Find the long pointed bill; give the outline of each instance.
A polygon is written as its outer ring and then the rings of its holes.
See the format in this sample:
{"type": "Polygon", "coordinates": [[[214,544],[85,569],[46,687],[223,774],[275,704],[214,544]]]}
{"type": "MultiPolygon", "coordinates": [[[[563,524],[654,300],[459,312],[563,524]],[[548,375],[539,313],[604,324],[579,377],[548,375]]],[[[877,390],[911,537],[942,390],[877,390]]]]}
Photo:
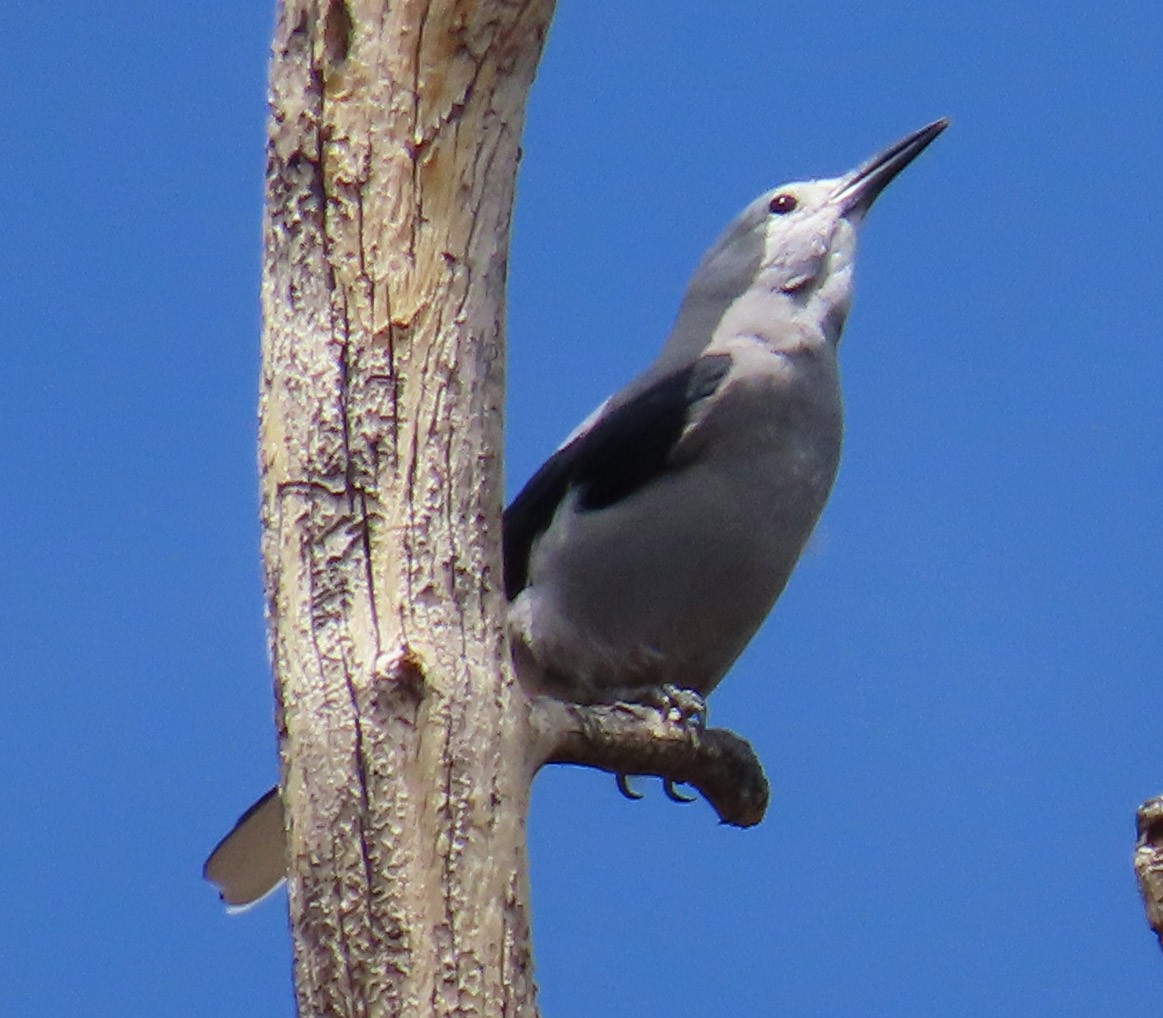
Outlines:
{"type": "Polygon", "coordinates": [[[843,179],[832,200],[842,206],[846,216],[857,218],[862,217],[886,186],[936,138],[949,124],[948,118],[942,118],[918,130],[862,164],[843,179]]]}

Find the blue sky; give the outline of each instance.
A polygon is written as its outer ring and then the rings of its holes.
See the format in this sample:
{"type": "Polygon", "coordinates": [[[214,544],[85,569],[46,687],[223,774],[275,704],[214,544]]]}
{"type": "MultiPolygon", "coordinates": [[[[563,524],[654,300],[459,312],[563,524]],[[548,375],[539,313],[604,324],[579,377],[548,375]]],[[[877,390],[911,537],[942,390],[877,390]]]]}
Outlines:
{"type": "MultiPolygon", "coordinates": [[[[510,277],[509,491],[513,491],[587,411],[651,360],[698,254],[745,201],[781,180],[836,174],[937,115],[954,124],[881,198],[863,230],[857,298],[842,346],[848,432],[839,481],[816,537],[771,619],[712,700],[713,720],[750,737],[766,764],[774,799],[765,824],[747,832],[717,828],[707,807],[621,799],[604,775],[559,769],[538,777],[530,826],[536,953],[544,1014],[1014,1015],[1119,1016],[1158,1008],[1163,960],[1146,929],[1129,866],[1135,805],[1163,788],[1159,733],[1163,454],[1161,115],[1163,10],[1143,3],[952,4],[605,2],[562,1],[532,100],[519,186],[510,277]]],[[[228,919],[198,873],[205,851],[276,772],[258,557],[255,433],[262,152],[269,6],[206,4],[20,5],[7,15],[5,151],[0,163],[0,411],[3,415],[0,601],[0,807],[5,815],[0,978],[4,1014],[286,1016],[292,1009],[284,898],[228,919]]]]}

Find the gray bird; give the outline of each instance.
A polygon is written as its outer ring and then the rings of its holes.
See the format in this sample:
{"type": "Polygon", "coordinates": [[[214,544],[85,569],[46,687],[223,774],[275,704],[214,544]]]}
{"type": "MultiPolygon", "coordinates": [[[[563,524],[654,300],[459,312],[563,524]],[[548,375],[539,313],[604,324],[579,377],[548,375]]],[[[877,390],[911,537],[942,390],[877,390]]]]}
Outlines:
{"type": "MultiPolygon", "coordinates": [[[[504,513],[504,576],[511,646],[518,676],[530,692],[582,703],[667,700],[675,689],[709,695],[750,640],[783,590],[832,488],[840,456],[843,417],[836,350],[852,298],[857,226],[881,191],[947,127],[947,119],[928,124],[842,177],[782,185],[758,197],[735,218],[705,255],[690,280],[672,330],[653,365],[591,415],[533,476],[504,513]]],[[[277,885],[285,872],[281,803],[274,788],[242,817],[209,857],[204,871],[229,905],[244,906],[277,885]]]]}

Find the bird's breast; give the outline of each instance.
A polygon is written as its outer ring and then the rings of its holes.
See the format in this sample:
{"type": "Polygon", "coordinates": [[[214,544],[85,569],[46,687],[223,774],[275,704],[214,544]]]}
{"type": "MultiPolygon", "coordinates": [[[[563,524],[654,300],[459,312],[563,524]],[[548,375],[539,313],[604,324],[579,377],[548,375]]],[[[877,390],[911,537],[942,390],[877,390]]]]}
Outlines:
{"type": "Polygon", "coordinates": [[[530,649],[548,673],[569,677],[558,695],[591,700],[602,689],[668,682],[709,693],[747,643],[780,595],[828,497],[838,464],[842,426],[838,383],[833,365],[788,365],[767,359],[763,368],[734,371],[676,447],[672,467],[656,480],[612,506],[595,511],[581,511],[575,498],[567,497],[531,556],[530,588],[522,594],[522,627],[530,649]]]}

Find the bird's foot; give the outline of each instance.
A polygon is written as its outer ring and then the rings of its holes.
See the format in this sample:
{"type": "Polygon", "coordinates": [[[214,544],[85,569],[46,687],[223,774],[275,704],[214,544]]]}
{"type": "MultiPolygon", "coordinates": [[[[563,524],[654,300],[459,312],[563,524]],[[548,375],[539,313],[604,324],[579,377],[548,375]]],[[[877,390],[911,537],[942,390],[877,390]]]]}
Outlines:
{"type": "MultiPolygon", "coordinates": [[[[698,692],[667,683],[660,686],[653,686],[624,691],[618,698],[618,707],[631,711],[645,707],[662,713],[668,722],[693,728],[695,732],[702,732],[706,727],[708,710],[705,699],[698,692]]],[[[679,791],[673,779],[663,778],[663,785],[666,796],[672,801],[685,804],[697,801],[697,797],[688,796],[679,791]]],[[[645,797],[630,786],[628,774],[617,774],[616,779],[617,788],[622,795],[631,800],[639,800],[645,797]]]]}
{"type": "Polygon", "coordinates": [[[680,687],[672,684],[665,684],[652,690],[653,698],[646,701],[665,715],[668,721],[692,726],[700,732],[706,728],[709,709],[703,696],[694,690],[680,687]]]}
{"type": "Polygon", "coordinates": [[[667,683],[660,685],[621,688],[606,702],[621,710],[634,714],[640,714],[643,707],[662,714],[668,722],[691,726],[700,732],[707,727],[708,708],[704,697],[695,690],[667,683]]]}

